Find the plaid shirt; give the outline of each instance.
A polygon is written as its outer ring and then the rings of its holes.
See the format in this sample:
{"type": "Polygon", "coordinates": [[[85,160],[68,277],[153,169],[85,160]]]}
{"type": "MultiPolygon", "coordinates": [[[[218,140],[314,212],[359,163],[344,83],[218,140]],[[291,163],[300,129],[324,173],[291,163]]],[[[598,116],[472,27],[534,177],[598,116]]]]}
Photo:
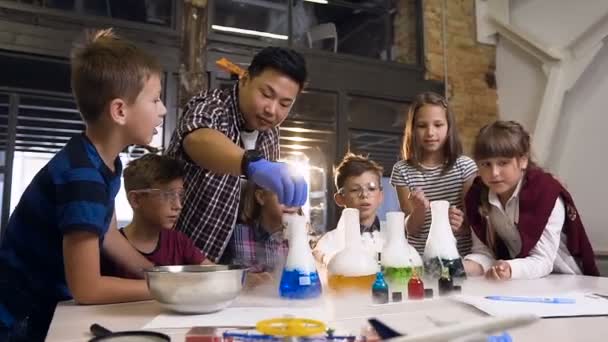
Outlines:
{"type": "MultiPolygon", "coordinates": [[[[237,145],[242,146],[240,132],[246,122],[238,107],[238,82],[233,88],[222,90],[217,89],[205,91],[194,97],[188,102],[173,134],[167,151],[168,155],[184,161],[186,174],[184,179],[185,195],[182,211],[176,224],[176,229],[184,233],[194,241],[197,247],[201,248],[207,257],[214,262],[218,262],[227,245],[236,221],[240,198],[240,177],[227,174],[216,174],[195,164],[186,154],[182,144],[183,140],[189,133],[202,128],[210,128],[219,131],[237,145]]],[[[279,128],[275,127],[266,131],[260,132],[256,144],[256,149],[263,153],[266,158],[273,161],[279,159],[279,128]]]]}
{"type": "Polygon", "coordinates": [[[249,267],[251,272],[272,272],[277,266],[281,266],[288,254],[288,243],[284,235],[282,230],[270,234],[257,223],[252,226],[245,224],[237,224],[233,234],[229,248],[233,258],[232,262],[249,267]]]}

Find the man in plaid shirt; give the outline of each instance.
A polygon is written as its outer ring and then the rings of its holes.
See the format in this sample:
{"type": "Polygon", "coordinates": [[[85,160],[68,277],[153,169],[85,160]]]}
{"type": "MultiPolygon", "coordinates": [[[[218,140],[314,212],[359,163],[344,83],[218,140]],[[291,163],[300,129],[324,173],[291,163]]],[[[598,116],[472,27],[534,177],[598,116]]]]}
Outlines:
{"type": "Polygon", "coordinates": [[[253,59],[246,73],[233,88],[224,90],[217,89],[205,91],[192,98],[186,106],[168,147],[167,154],[185,162],[186,176],[184,180],[185,196],[182,211],[175,228],[189,236],[211,261],[218,262],[228,243],[236,221],[240,194],[240,177],[244,176],[261,187],[276,194],[280,203],[289,206],[302,206],[307,199],[308,189],[303,177],[292,174],[286,164],[275,162],[279,157],[279,126],[286,118],[297,96],[303,89],[307,74],[304,58],[293,50],[276,47],[268,47],[259,52],[253,59]]]}

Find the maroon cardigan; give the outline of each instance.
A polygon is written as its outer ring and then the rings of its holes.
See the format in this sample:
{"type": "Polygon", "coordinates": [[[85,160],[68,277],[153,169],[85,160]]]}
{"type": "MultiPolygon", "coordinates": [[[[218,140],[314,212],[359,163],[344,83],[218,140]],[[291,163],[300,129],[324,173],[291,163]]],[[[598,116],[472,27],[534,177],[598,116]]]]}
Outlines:
{"type": "MultiPolygon", "coordinates": [[[[596,266],[594,253],[577,210],[571,196],[553,176],[539,168],[533,167],[526,171],[519,195],[519,221],[517,225],[522,243],[522,248],[516,258],[522,258],[527,257],[542,235],[558,196],[560,196],[564,202],[566,214],[563,230],[567,237],[567,248],[581,266],[584,275],[600,276],[596,266]]],[[[478,176],[466,196],[466,215],[473,231],[482,242],[486,244],[486,218],[482,215],[481,202],[482,196],[487,199],[488,189],[478,176]]],[[[496,247],[494,252],[497,258],[506,260],[511,258],[505,245],[498,235],[496,237],[496,247]]]]}

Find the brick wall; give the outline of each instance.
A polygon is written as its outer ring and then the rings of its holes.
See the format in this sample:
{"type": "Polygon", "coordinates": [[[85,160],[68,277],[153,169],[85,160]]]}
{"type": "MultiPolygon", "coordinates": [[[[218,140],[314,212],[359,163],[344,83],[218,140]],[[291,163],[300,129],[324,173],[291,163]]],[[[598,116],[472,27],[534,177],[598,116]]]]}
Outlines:
{"type": "MultiPolygon", "coordinates": [[[[476,43],[474,0],[447,0],[447,23],[446,30],[447,38],[448,84],[448,98],[456,114],[458,126],[466,151],[470,151],[475,134],[481,126],[497,118],[497,93],[495,85],[495,46],[476,43]]],[[[444,55],[442,43],[442,0],[423,0],[426,78],[443,81],[444,77],[444,55]]],[[[399,0],[395,23],[395,43],[400,61],[415,60],[415,50],[411,44],[415,42],[414,33],[406,22],[413,22],[410,14],[414,9],[413,0],[399,0]]]]}
{"type": "Polygon", "coordinates": [[[416,15],[416,11],[415,0],[397,0],[397,11],[395,14],[393,22],[394,42],[394,60],[402,63],[415,64],[417,52],[416,47],[416,23],[414,19],[416,15]]]}

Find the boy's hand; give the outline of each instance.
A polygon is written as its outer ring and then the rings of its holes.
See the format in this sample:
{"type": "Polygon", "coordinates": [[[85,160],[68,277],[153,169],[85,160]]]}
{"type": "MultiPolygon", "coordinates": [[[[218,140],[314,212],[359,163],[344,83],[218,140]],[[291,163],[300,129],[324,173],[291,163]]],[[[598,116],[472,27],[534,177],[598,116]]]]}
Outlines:
{"type": "Polygon", "coordinates": [[[486,273],[486,278],[492,280],[507,280],[511,279],[511,268],[508,262],[502,260],[498,260],[486,273]]]}
{"type": "Polygon", "coordinates": [[[449,221],[453,231],[457,233],[458,232],[460,232],[464,221],[464,213],[459,209],[457,207],[451,206],[449,209],[449,221]]]}
{"type": "Polygon", "coordinates": [[[414,210],[418,210],[423,212],[424,214],[430,207],[430,203],[429,201],[422,190],[418,190],[414,188],[413,188],[408,197],[412,202],[414,209],[414,210]]]}

